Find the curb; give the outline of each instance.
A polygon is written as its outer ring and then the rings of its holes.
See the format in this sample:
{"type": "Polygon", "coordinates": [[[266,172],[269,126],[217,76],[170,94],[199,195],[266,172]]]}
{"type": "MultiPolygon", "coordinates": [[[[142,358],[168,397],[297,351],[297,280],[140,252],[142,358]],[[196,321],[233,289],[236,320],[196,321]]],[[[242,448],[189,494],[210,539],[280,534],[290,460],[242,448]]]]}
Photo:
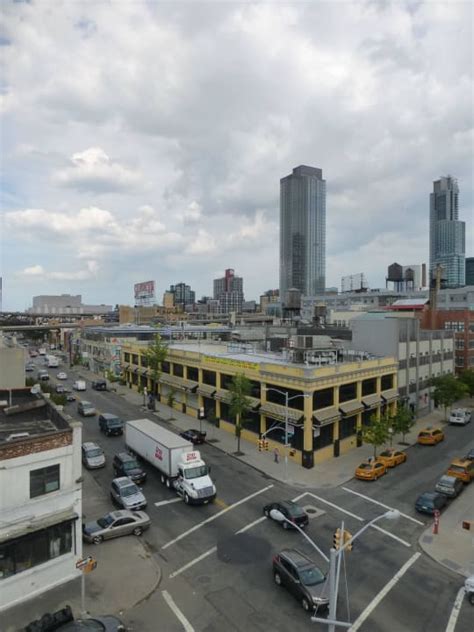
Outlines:
{"type": "Polygon", "coordinates": [[[131,611],[134,608],[138,606],[149,598],[158,588],[161,582],[163,574],[161,568],[154,557],[146,541],[140,541],[140,543],[147,555],[147,558],[151,560],[154,565],[157,574],[157,578],[155,583],[151,589],[128,608],[120,612],[120,614],[131,611]]]}
{"type": "Polygon", "coordinates": [[[428,557],[434,562],[454,574],[460,576],[465,580],[469,576],[470,575],[455,569],[448,565],[444,563],[436,557],[431,552],[426,549],[424,544],[422,544],[421,539],[425,536],[427,529],[422,534],[418,540],[418,546],[423,552],[428,557]]]}

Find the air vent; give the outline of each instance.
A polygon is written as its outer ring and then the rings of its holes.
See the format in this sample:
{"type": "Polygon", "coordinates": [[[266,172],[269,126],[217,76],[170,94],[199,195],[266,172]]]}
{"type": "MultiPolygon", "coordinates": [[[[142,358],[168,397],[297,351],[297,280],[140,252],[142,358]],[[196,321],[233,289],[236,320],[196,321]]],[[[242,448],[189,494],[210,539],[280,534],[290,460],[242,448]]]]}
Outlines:
{"type": "Polygon", "coordinates": [[[7,442],[12,441],[19,439],[29,438],[30,434],[27,432],[23,432],[19,433],[14,433],[7,436],[6,439],[7,442]]]}

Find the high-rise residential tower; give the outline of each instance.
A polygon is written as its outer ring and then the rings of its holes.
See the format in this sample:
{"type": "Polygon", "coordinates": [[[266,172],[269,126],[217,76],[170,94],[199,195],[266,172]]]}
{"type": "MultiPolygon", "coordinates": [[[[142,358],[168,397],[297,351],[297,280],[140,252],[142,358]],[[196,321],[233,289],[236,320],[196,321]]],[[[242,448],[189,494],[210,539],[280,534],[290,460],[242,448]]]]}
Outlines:
{"type": "Polygon", "coordinates": [[[243,278],[236,276],[233,269],[226,269],[224,277],[214,280],[214,299],[219,301],[219,313],[225,313],[234,312],[241,313],[244,300],[243,285],[243,278]]]}
{"type": "Polygon", "coordinates": [[[326,237],[326,181],[322,178],[322,169],[302,165],[293,169],[293,173],[280,180],[280,298],[285,303],[288,290],[294,288],[300,290],[303,295],[312,296],[325,291],[326,237]]]}
{"type": "Polygon", "coordinates": [[[430,195],[430,279],[432,279],[437,266],[443,266],[443,278],[447,287],[459,287],[465,285],[465,222],[459,220],[459,191],[457,180],[449,175],[433,182],[433,191],[430,195]]]}

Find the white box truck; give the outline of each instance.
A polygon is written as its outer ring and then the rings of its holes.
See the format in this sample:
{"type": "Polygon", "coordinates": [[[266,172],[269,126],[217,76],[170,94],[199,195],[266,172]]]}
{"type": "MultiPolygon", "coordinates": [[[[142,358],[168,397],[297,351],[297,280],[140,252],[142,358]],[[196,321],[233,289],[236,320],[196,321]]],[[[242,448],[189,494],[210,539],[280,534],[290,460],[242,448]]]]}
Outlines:
{"type": "Polygon", "coordinates": [[[210,469],[201,458],[200,453],[195,450],[192,443],[148,419],[139,419],[126,422],[125,429],[125,444],[130,451],[147,461],[159,470],[161,477],[161,482],[169,488],[173,488],[186,504],[205,504],[213,501],[216,495],[216,488],[209,474],[210,469]]]}
{"type": "Polygon", "coordinates": [[[57,357],[50,355],[48,357],[47,355],[48,363],[48,367],[51,368],[58,368],[59,366],[59,361],[57,357]]]}

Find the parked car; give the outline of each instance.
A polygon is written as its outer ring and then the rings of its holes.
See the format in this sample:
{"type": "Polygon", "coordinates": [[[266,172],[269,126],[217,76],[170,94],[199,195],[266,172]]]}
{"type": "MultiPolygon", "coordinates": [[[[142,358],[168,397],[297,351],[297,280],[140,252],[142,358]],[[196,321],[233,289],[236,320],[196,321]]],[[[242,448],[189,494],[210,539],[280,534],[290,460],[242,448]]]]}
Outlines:
{"type": "Polygon", "coordinates": [[[116,454],[113,461],[113,466],[115,477],[127,476],[134,482],[139,484],[145,482],[147,477],[147,473],[140,466],[137,461],[136,457],[124,452],[116,454]]]}
{"type": "Polygon", "coordinates": [[[124,423],[122,419],[115,415],[108,413],[104,413],[99,416],[99,425],[100,431],[109,436],[113,435],[116,436],[123,435],[124,423]]]}
{"type": "Polygon", "coordinates": [[[355,473],[355,477],[360,480],[376,480],[385,474],[386,474],[387,470],[385,464],[377,459],[369,459],[363,462],[356,468],[355,473]]]}
{"type": "Polygon", "coordinates": [[[96,390],[100,390],[104,391],[107,390],[107,384],[106,380],[100,379],[99,380],[95,380],[91,382],[92,389],[96,390]]]}
{"type": "MultiPolygon", "coordinates": [[[[266,517],[273,519],[271,515],[271,510],[277,510],[282,513],[286,519],[300,527],[304,527],[308,525],[309,520],[308,515],[302,507],[293,501],[281,501],[271,503],[264,506],[263,512],[266,517]]],[[[281,521],[282,527],[285,529],[294,528],[286,521],[281,521]]]]}
{"type": "Polygon", "coordinates": [[[470,604],[474,606],[474,575],[470,575],[472,576],[467,577],[464,584],[465,591],[466,597],[470,604]]]}
{"type": "Polygon", "coordinates": [[[453,409],[450,414],[449,419],[449,423],[453,425],[467,425],[471,420],[471,412],[467,409],[460,408],[456,409],[453,409]]]}
{"type": "Polygon", "coordinates": [[[435,510],[441,510],[447,503],[447,496],[443,494],[436,492],[426,492],[417,497],[415,504],[415,508],[418,512],[425,513],[430,515],[434,514],[435,510]]]}
{"type": "Polygon", "coordinates": [[[59,384],[55,386],[55,392],[59,394],[63,394],[65,393],[64,386],[61,384],[59,384]]]}
{"type": "Polygon", "coordinates": [[[31,350],[29,353],[30,357],[32,357],[33,358],[38,356],[38,352],[34,350],[31,350]]]}
{"type": "Polygon", "coordinates": [[[96,414],[96,410],[93,404],[90,402],[83,400],[84,401],[79,401],[78,404],[77,410],[80,415],[85,417],[88,416],[95,416],[96,414]]]}
{"type": "Polygon", "coordinates": [[[454,459],[451,463],[447,471],[447,474],[458,478],[465,483],[469,483],[470,481],[474,479],[474,462],[470,459],[454,459]]]}
{"type": "Polygon", "coordinates": [[[418,435],[417,442],[422,445],[435,445],[440,442],[444,440],[445,436],[441,429],[437,428],[432,428],[428,427],[420,431],[418,435]]]}
{"type": "Polygon", "coordinates": [[[59,372],[56,377],[57,377],[58,380],[67,380],[68,376],[67,377],[67,373],[63,372],[59,372]]]}
{"type": "Polygon", "coordinates": [[[296,549],[284,549],[273,558],[273,574],[275,583],[288,589],[301,604],[305,611],[312,611],[317,608],[327,608],[329,602],[327,581],[326,576],[316,564],[308,557],[296,549]]]}
{"type": "Polygon", "coordinates": [[[146,509],[147,503],[146,499],[140,488],[128,477],[119,477],[112,480],[110,494],[113,501],[118,505],[124,509],[133,510],[142,510],[146,509]]]}
{"type": "Polygon", "coordinates": [[[458,478],[453,476],[447,475],[443,475],[437,483],[435,487],[435,491],[445,495],[451,498],[457,497],[463,489],[463,485],[462,481],[458,478]]]}
{"type": "Polygon", "coordinates": [[[26,372],[33,372],[36,368],[34,364],[26,364],[25,369],[26,372]]]}
{"type": "Polygon", "coordinates": [[[200,444],[204,443],[207,434],[205,431],[201,431],[196,429],[189,429],[180,433],[179,432],[180,436],[193,443],[194,444],[200,444]]]}
{"type": "Polygon", "coordinates": [[[48,372],[44,370],[40,370],[38,373],[38,380],[41,381],[49,381],[49,376],[48,372]]]}
{"type": "Polygon", "coordinates": [[[105,455],[102,449],[98,445],[93,442],[86,442],[82,444],[82,461],[87,469],[95,469],[103,467],[106,465],[105,455]]]}
{"type": "Polygon", "coordinates": [[[405,452],[391,448],[387,448],[378,455],[377,460],[381,461],[386,467],[391,468],[403,463],[407,460],[407,456],[405,452]]]}
{"type": "Polygon", "coordinates": [[[117,510],[109,513],[95,521],[83,524],[83,538],[86,542],[91,543],[98,544],[104,540],[131,534],[138,536],[149,527],[151,522],[149,517],[146,513],[141,511],[117,510]]]}

